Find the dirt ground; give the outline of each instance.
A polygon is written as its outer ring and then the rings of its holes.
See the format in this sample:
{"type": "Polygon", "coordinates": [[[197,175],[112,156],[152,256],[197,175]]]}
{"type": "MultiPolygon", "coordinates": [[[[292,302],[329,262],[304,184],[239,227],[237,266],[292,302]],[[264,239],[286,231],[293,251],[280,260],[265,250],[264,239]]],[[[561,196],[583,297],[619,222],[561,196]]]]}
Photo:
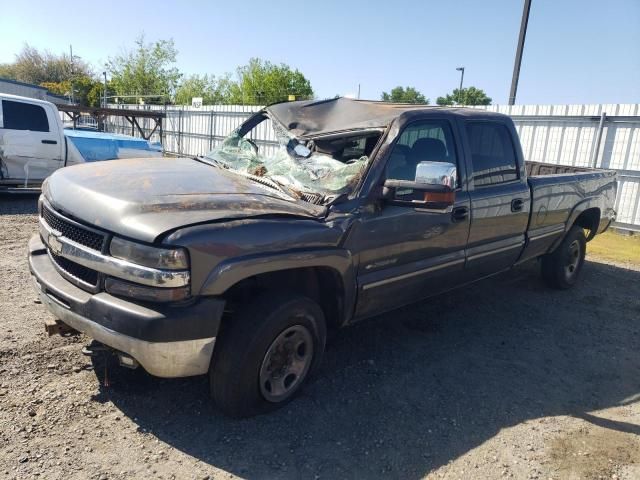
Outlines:
{"type": "Polygon", "coordinates": [[[640,479],[640,266],[614,265],[589,256],[579,286],[568,292],[549,291],[541,282],[535,262],[481,284],[344,329],[330,342],[320,374],[292,404],[274,414],[240,421],[225,418],[210,404],[206,377],[167,380],[97,362],[95,366],[79,352],[87,338],[46,337],[42,322],[48,315],[36,300],[26,264],[26,242],[36,228],[35,197],[0,199],[0,478],[93,479],[155,478],[199,479],[212,478],[319,478],[574,479],[640,479]]]}

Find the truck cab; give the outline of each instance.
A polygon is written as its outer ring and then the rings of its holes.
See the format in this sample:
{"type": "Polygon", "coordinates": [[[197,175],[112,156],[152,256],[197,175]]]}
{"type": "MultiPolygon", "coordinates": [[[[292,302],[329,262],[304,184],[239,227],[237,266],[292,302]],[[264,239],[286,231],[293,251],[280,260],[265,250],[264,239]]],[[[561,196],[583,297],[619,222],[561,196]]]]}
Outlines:
{"type": "Polygon", "coordinates": [[[376,195],[380,184],[393,186],[380,207],[363,215],[352,236],[353,248],[359,251],[359,282],[360,290],[357,315],[367,316],[383,308],[395,307],[451,288],[457,285],[510,268],[519,258],[525,243],[531,205],[530,192],[519,146],[512,139],[517,137],[509,118],[482,112],[453,111],[436,109],[411,111],[399,116],[399,134],[387,148],[386,161],[381,161],[378,179],[372,182],[369,195],[376,195]],[[414,181],[417,167],[424,162],[449,164],[455,167],[453,203],[429,209],[429,193],[414,184],[403,184],[393,189],[396,181],[414,181]],[[393,232],[403,232],[400,237],[393,232]]]}

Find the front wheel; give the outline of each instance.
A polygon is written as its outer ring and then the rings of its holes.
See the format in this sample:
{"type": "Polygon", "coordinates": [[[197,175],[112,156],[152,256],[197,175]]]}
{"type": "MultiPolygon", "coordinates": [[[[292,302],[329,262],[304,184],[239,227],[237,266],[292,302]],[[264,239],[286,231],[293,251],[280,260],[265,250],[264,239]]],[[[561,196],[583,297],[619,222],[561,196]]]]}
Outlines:
{"type": "Polygon", "coordinates": [[[299,390],[321,361],[326,339],[326,327],[323,312],[317,303],[306,297],[292,294],[273,294],[260,297],[228,320],[219,342],[215,347],[209,374],[211,393],[216,404],[225,414],[235,417],[247,417],[273,410],[287,403],[299,390]]]}
{"type": "Polygon", "coordinates": [[[552,253],[544,255],[542,258],[541,270],[543,278],[548,285],[557,289],[567,289],[572,287],[576,283],[584,262],[586,250],[586,237],[583,229],[578,226],[573,226],[557,248],[552,253]]]}

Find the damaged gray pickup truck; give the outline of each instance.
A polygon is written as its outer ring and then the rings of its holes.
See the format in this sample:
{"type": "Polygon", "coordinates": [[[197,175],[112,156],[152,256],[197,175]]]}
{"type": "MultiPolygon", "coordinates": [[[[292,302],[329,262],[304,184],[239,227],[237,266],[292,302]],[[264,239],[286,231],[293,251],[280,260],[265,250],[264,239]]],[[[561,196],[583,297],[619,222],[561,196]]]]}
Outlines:
{"type": "Polygon", "coordinates": [[[614,172],[524,162],[516,130],[509,117],[475,109],[427,107],[341,99],[275,104],[253,115],[211,153],[203,157],[171,159],[134,159],[74,166],[54,173],[45,183],[39,203],[39,232],[29,242],[29,265],[42,301],[64,327],[83,332],[118,355],[123,366],[138,367],[162,378],[209,374],[212,396],[223,413],[240,417],[266,412],[287,403],[320,364],[328,331],[467,284],[533,259],[540,259],[542,276],[551,287],[567,289],[576,282],[584,262],[586,242],[608,227],[615,217],[616,178],[614,172]],[[258,131],[272,139],[258,146],[253,139],[258,131]]]}

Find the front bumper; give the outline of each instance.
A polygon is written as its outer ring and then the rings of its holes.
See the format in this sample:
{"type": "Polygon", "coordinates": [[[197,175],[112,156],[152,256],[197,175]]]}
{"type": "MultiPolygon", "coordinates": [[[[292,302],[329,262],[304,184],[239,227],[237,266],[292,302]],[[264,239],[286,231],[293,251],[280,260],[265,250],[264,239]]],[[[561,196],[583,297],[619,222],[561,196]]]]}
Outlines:
{"type": "Polygon", "coordinates": [[[175,305],[141,304],[116,297],[104,292],[92,294],[75,286],[60,275],[55,268],[40,238],[37,234],[29,241],[29,267],[42,303],[60,320],[71,327],[108,346],[125,353],[136,359],[150,374],[162,377],[179,377],[205,374],[208,370],[224,307],[224,300],[212,297],[201,298],[187,305],[175,305]]]}

